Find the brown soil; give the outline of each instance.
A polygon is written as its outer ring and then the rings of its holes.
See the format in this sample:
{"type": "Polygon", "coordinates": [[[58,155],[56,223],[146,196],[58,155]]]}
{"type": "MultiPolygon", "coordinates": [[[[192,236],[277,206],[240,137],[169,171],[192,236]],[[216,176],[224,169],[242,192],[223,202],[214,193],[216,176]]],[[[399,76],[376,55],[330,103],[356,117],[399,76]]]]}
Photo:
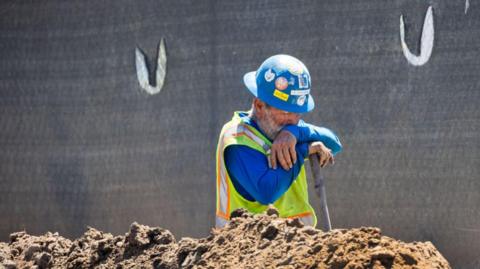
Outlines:
{"type": "Polygon", "coordinates": [[[50,233],[40,236],[33,236],[23,232],[10,234],[10,243],[0,243],[0,269],[7,268],[155,268],[308,268],[348,268],[352,269],[371,268],[450,268],[449,264],[430,242],[420,242],[406,243],[381,235],[379,228],[336,229],[326,233],[313,228],[304,226],[300,221],[280,219],[274,209],[269,209],[266,215],[252,215],[242,210],[234,212],[235,219],[223,229],[213,229],[210,236],[201,239],[183,238],[177,242],[170,231],[157,227],[153,228],[135,223],[130,226],[130,231],[123,236],[116,236],[90,228],[79,238],[73,241],[60,236],[56,233],[50,233]]]}

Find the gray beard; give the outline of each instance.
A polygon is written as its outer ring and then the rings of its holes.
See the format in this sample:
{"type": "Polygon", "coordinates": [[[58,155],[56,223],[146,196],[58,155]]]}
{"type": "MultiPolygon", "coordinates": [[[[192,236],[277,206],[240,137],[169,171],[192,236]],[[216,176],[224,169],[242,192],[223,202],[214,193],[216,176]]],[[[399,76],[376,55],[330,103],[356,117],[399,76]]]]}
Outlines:
{"type": "Polygon", "coordinates": [[[265,118],[261,120],[257,118],[255,118],[259,127],[267,137],[268,138],[273,141],[276,137],[283,127],[283,125],[278,125],[274,123],[273,122],[270,116],[270,114],[267,110],[265,118]]]}

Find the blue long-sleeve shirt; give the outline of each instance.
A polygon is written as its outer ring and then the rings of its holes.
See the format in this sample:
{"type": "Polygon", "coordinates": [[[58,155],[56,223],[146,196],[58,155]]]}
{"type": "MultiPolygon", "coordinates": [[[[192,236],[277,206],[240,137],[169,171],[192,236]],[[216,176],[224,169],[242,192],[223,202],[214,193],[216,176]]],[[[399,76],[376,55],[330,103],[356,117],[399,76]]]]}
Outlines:
{"type": "Polygon", "coordinates": [[[286,130],[292,133],[297,139],[297,143],[307,142],[320,141],[328,148],[331,150],[333,155],[335,155],[342,150],[342,146],[340,141],[336,135],[329,129],[324,127],[320,127],[307,123],[302,120],[300,120],[297,125],[289,125],[285,126],[282,130],[286,130]]]}
{"type": "MultiPolygon", "coordinates": [[[[314,126],[303,121],[299,121],[298,125],[287,125],[283,129],[292,133],[297,139],[296,151],[297,153],[297,161],[290,170],[286,170],[279,166],[275,169],[269,168],[267,159],[265,155],[258,151],[243,145],[233,145],[226,148],[224,153],[225,163],[233,185],[239,194],[249,201],[256,201],[265,205],[273,203],[285,193],[298,175],[306,157],[308,157],[308,146],[309,142],[320,141],[331,150],[334,155],[340,151],[342,147],[338,138],[333,132],[326,128],[314,126]]],[[[262,132],[254,120],[249,118],[246,113],[239,113],[243,121],[262,132]]]]}

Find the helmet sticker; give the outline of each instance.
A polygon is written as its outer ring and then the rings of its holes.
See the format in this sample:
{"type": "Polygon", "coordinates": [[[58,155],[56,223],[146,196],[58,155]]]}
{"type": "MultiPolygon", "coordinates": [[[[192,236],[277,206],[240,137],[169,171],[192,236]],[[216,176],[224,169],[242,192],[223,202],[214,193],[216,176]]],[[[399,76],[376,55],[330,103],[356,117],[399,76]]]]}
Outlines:
{"type": "Polygon", "coordinates": [[[278,98],[284,101],[287,101],[289,97],[289,95],[276,89],[275,90],[273,95],[278,98]]]}
{"type": "Polygon", "coordinates": [[[310,93],[310,90],[306,89],[308,90],[291,90],[290,94],[293,95],[295,95],[300,96],[305,95],[310,93]]]}
{"type": "Polygon", "coordinates": [[[306,95],[304,95],[300,96],[297,100],[297,105],[302,106],[303,106],[306,100],[306,95]]]}
{"type": "Polygon", "coordinates": [[[278,77],[275,81],[275,85],[276,89],[281,90],[279,91],[285,90],[288,86],[288,82],[286,78],[282,77],[278,77]]]}
{"type": "Polygon", "coordinates": [[[308,88],[308,79],[306,74],[300,74],[299,76],[298,74],[299,86],[301,88],[308,88]]]}
{"type": "Polygon", "coordinates": [[[288,84],[291,85],[295,85],[295,79],[292,75],[292,77],[290,77],[289,82],[288,84]]]}
{"type": "Polygon", "coordinates": [[[271,82],[275,77],[275,75],[272,71],[272,69],[268,69],[265,73],[264,77],[267,82],[271,82]]]}

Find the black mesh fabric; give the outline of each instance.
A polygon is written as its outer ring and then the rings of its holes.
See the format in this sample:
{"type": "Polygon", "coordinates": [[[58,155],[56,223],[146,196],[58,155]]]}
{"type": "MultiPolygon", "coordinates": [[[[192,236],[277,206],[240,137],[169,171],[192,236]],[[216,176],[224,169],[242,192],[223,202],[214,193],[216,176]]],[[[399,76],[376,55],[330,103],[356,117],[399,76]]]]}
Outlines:
{"type": "MultiPolygon", "coordinates": [[[[378,225],[386,235],[409,241],[432,241],[455,268],[478,268],[480,243],[480,155],[480,75],[480,11],[478,2],[472,1],[467,13],[463,1],[433,1],[435,40],[431,58],[424,66],[415,67],[407,63],[400,44],[399,17],[405,15],[406,42],[413,53],[419,54],[421,30],[428,3],[424,1],[385,1],[381,0],[347,1],[330,0],[318,1],[127,1],[123,0],[93,1],[70,0],[28,1],[5,0],[0,4],[0,240],[7,241],[9,233],[23,229],[34,234],[55,231],[72,238],[81,235],[88,225],[116,234],[124,233],[132,221],[169,229],[178,236],[205,236],[214,224],[215,190],[215,149],[221,126],[231,117],[234,110],[247,110],[252,98],[242,83],[243,73],[256,69],[265,58],[278,53],[290,54],[302,60],[310,70],[317,109],[305,116],[306,121],[329,127],[338,134],[344,146],[333,167],[325,170],[329,208],[334,229],[378,225]],[[137,79],[135,65],[135,46],[145,52],[152,72],[161,37],[165,38],[168,62],[165,84],[160,94],[151,95],[142,90],[137,79]]],[[[311,191],[312,204],[319,210],[319,200],[311,191]]]]}

